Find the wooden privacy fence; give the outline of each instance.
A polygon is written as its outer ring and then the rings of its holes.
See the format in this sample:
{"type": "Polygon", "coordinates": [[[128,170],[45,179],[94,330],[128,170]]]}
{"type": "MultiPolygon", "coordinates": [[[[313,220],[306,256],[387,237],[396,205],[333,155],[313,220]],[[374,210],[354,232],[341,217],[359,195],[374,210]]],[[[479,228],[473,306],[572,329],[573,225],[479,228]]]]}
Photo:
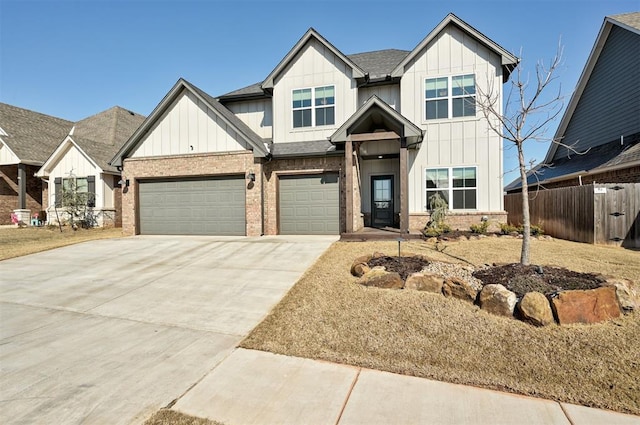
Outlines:
{"type": "MultiPolygon", "coordinates": [[[[615,245],[632,248],[640,248],[640,183],[614,184],[598,184],[534,191],[529,194],[529,200],[531,224],[539,225],[544,229],[545,233],[557,238],[588,243],[615,245]]],[[[505,194],[505,209],[508,213],[509,224],[518,225],[522,223],[522,207],[521,194],[505,194]]]]}

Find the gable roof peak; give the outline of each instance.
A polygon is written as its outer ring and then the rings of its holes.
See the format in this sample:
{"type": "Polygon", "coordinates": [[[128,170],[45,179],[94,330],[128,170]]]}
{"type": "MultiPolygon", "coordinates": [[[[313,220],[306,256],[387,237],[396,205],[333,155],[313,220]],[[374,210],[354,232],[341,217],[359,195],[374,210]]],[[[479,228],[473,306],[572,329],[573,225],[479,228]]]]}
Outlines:
{"type": "Polygon", "coordinates": [[[310,27],[294,46],[272,71],[262,83],[261,88],[264,90],[269,90],[273,89],[277,77],[295,57],[306,45],[312,37],[314,38],[323,45],[353,70],[353,74],[354,78],[362,78],[366,75],[363,70],[312,27],[310,27]]]}
{"type": "Polygon", "coordinates": [[[503,80],[507,81],[511,72],[519,62],[518,58],[496,43],[488,37],[452,13],[450,13],[412,50],[405,59],[398,64],[391,74],[392,77],[401,77],[404,73],[404,68],[408,63],[419,55],[422,50],[444,30],[447,26],[451,24],[455,25],[484,45],[500,57],[504,75],[503,80]]]}

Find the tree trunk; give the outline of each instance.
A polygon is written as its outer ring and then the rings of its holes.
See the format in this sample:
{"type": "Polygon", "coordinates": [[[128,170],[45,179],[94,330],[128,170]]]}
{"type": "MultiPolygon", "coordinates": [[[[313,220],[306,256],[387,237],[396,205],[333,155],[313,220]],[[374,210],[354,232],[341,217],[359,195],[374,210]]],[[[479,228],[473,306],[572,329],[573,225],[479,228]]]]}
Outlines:
{"type": "Polygon", "coordinates": [[[530,221],[528,186],[526,167],[522,143],[518,143],[517,146],[518,150],[519,166],[522,188],[522,201],[523,233],[523,238],[520,263],[523,265],[530,265],[530,244],[531,240],[530,231],[531,226],[530,221]]]}

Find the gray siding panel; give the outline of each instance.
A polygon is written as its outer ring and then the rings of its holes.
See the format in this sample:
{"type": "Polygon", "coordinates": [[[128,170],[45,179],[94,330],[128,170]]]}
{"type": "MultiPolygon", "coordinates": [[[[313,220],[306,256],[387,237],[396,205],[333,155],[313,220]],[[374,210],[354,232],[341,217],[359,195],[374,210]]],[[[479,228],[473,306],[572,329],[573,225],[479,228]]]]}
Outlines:
{"type": "MultiPolygon", "coordinates": [[[[577,149],[582,150],[615,140],[622,135],[630,135],[640,131],[640,36],[624,29],[614,26],[611,31],[564,135],[562,142],[570,145],[575,143],[577,149]]],[[[555,159],[567,156],[568,149],[560,146],[555,155],[555,159]]]]}
{"type": "Polygon", "coordinates": [[[299,234],[339,234],[339,186],[337,173],[328,173],[308,176],[284,176],[280,178],[279,189],[280,234],[286,235],[299,234]]]}
{"type": "Polygon", "coordinates": [[[205,178],[173,180],[144,181],[139,184],[139,221],[141,234],[209,235],[246,235],[245,216],[245,179],[241,176],[236,178],[205,178]]]}

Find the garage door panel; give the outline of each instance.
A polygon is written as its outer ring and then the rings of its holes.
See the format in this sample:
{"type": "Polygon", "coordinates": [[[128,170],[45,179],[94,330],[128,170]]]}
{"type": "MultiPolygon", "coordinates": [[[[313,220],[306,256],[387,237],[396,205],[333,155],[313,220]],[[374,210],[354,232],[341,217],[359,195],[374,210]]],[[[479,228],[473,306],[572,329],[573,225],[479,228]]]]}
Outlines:
{"type": "Polygon", "coordinates": [[[279,198],[280,234],[339,234],[339,189],[337,172],[322,175],[294,176],[284,176],[280,177],[279,198]]]}
{"type": "Polygon", "coordinates": [[[246,231],[245,214],[245,194],[244,177],[209,178],[176,180],[142,181],[139,186],[139,204],[140,234],[184,234],[207,235],[244,235],[246,231]]]}

